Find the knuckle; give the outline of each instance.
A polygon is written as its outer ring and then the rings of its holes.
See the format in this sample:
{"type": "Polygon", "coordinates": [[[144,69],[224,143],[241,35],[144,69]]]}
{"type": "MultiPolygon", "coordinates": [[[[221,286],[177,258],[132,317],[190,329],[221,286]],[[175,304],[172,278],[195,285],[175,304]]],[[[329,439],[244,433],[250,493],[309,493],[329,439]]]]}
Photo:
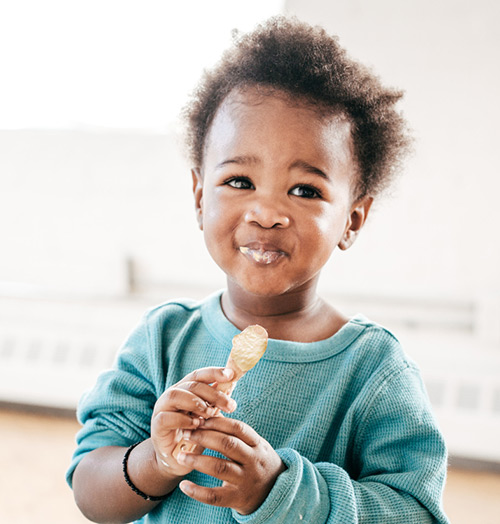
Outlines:
{"type": "Polygon", "coordinates": [[[208,492],[207,495],[206,499],[208,504],[214,505],[218,505],[220,501],[220,499],[219,495],[214,491],[212,490],[208,492]]]}
{"type": "Polygon", "coordinates": [[[192,393],[196,391],[198,387],[198,381],[197,383],[194,379],[193,381],[186,382],[184,385],[184,389],[192,393]]]}
{"type": "Polygon", "coordinates": [[[223,451],[227,452],[233,450],[237,446],[237,442],[236,441],[232,436],[228,435],[225,436],[221,438],[221,446],[223,451]]]}
{"type": "Polygon", "coordinates": [[[153,435],[158,434],[161,428],[161,422],[159,419],[160,414],[155,416],[153,416],[151,420],[151,434],[153,435]]]}
{"type": "Polygon", "coordinates": [[[191,381],[198,381],[200,377],[200,372],[199,370],[195,370],[191,372],[190,377],[191,381]]]}
{"type": "Polygon", "coordinates": [[[214,389],[212,394],[213,396],[213,400],[215,404],[223,404],[226,397],[224,394],[219,391],[215,389],[214,389]]]}
{"type": "Polygon", "coordinates": [[[152,422],[152,426],[159,429],[165,425],[167,421],[167,413],[163,411],[161,412],[160,412],[154,417],[152,422]]]}
{"type": "Polygon", "coordinates": [[[151,427],[153,432],[160,433],[164,431],[164,428],[167,424],[168,418],[166,413],[165,412],[161,412],[156,415],[153,418],[151,422],[151,427]]]}
{"type": "Polygon", "coordinates": [[[228,472],[229,466],[227,460],[219,460],[215,465],[215,471],[216,475],[222,475],[228,472]]]}
{"type": "Polygon", "coordinates": [[[242,421],[236,420],[234,420],[234,427],[237,432],[243,435],[246,434],[246,428],[242,421]]]}
{"type": "Polygon", "coordinates": [[[258,458],[256,462],[256,467],[262,471],[264,471],[266,470],[268,466],[268,462],[263,458],[258,458]]]}
{"type": "Polygon", "coordinates": [[[176,387],[172,387],[168,389],[167,389],[163,395],[165,399],[168,403],[172,403],[176,401],[178,399],[179,395],[179,389],[175,388],[176,387]]]}

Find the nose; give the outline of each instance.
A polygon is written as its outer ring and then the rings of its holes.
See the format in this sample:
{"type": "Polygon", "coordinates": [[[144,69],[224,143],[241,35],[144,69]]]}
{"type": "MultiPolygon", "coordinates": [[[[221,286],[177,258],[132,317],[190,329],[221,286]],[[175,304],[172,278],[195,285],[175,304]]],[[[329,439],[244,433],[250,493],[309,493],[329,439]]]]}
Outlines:
{"type": "Polygon", "coordinates": [[[253,223],[265,229],[278,228],[287,228],[291,222],[288,214],[278,208],[278,202],[271,199],[263,200],[262,198],[251,203],[245,214],[245,222],[249,224],[253,223]]]}

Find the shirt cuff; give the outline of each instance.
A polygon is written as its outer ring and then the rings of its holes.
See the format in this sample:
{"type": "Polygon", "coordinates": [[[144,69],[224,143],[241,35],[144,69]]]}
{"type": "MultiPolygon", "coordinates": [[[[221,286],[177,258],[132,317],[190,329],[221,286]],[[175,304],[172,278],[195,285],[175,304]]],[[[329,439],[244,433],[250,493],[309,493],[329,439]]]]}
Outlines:
{"type": "Polygon", "coordinates": [[[293,449],[287,448],[276,451],[287,468],[287,469],[279,475],[272,489],[260,507],[253,513],[244,516],[233,510],[232,513],[233,517],[239,524],[286,524],[290,522],[324,522],[318,514],[328,515],[329,508],[328,489],[324,480],[315,469],[313,465],[293,449]],[[311,515],[315,514],[315,519],[310,521],[311,515]],[[326,495],[326,499],[320,496],[321,492],[326,495]],[[320,503],[315,505],[314,501],[320,503]]]}

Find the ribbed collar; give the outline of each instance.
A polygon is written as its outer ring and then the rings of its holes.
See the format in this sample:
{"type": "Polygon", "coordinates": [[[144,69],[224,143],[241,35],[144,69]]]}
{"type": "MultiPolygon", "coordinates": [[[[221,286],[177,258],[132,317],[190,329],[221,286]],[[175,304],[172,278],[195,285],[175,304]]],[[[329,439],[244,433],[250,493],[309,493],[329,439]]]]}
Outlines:
{"type": "MultiPolygon", "coordinates": [[[[331,337],[320,341],[308,343],[273,339],[269,339],[268,347],[263,358],[269,360],[296,363],[314,362],[328,358],[344,350],[356,340],[372,323],[361,314],[357,314],[336,333],[331,337]]],[[[231,347],[233,337],[241,331],[225,317],[221,307],[221,296],[223,291],[221,290],[206,298],[203,302],[201,310],[204,324],[210,333],[222,344],[231,347]]]]}

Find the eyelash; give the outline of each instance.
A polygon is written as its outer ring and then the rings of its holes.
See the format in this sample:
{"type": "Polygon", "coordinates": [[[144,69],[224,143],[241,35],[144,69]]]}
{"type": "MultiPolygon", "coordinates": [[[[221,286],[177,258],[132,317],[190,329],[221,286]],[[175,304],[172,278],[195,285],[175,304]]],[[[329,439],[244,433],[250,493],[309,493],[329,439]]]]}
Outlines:
{"type": "Polygon", "coordinates": [[[239,177],[232,177],[224,181],[223,185],[227,185],[236,189],[253,189],[254,187],[252,183],[249,178],[241,176],[237,176],[239,177]],[[248,185],[250,187],[237,187],[231,184],[236,182],[237,183],[244,183],[248,185]]]}
{"type": "MultiPolygon", "coordinates": [[[[312,196],[302,196],[301,198],[313,199],[322,197],[322,195],[321,191],[317,188],[308,184],[301,184],[296,186],[290,191],[292,191],[296,189],[300,189],[305,190],[312,193],[314,195],[312,196]]],[[[300,195],[295,195],[298,196],[300,195]]]]}
{"type": "MultiPolygon", "coordinates": [[[[232,177],[224,181],[223,185],[227,185],[236,189],[255,189],[252,183],[248,177],[238,176],[240,177],[232,177]],[[246,187],[236,187],[235,183],[242,184],[246,184],[246,187]]],[[[321,198],[323,193],[317,188],[311,185],[307,184],[299,184],[294,187],[289,191],[291,192],[297,189],[301,189],[306,191],[312,193],[312,196],[306,196],[294,195],[302,198],[310,199],[321,198]]]]}

